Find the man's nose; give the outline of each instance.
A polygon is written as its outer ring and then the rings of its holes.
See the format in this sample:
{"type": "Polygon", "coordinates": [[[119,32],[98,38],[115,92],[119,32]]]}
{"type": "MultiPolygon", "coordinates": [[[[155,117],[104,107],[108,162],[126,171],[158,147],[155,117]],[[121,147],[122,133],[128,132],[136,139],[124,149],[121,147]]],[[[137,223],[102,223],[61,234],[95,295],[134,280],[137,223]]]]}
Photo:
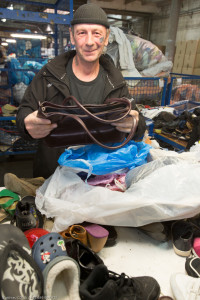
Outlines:
{"type": "Polygon", "coordinates": [[[89,45],[93,45],[94,41],[93,36],[91,33],[88,33],[86,39],[86,44],[89,45]]]}

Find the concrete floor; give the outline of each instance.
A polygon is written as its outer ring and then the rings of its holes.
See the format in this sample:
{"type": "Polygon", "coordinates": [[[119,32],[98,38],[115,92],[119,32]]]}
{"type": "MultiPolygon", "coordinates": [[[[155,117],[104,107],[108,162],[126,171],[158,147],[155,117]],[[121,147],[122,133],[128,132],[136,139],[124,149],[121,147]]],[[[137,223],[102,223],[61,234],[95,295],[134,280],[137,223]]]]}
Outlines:
{"type": "Polygon", "coordinates": [[[3,182],[4,174],[7,173],[12,173],[19,177],[19,178],[23,177],[26,178],[30,177],[31,178],[33,177],[32,173],[33,165],[33,155],[31,154],[24,154],[22,155],[12,155],[6,156],[4,155],[0,156],[0,187],[4,186],[4,180],[3,182]]]}

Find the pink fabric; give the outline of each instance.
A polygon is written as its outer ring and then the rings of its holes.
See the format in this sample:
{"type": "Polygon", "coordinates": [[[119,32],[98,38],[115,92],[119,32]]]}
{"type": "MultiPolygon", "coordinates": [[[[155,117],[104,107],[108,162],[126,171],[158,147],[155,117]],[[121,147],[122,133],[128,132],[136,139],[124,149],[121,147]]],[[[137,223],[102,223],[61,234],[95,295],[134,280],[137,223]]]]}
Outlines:
{"type": "Polygon", "coordinates": [[[124,192],[126,189],[125,178],[126,174],[125,173],[119,174],[117,174],[113,173],[115,174],[97,175],[92,178],[87,180],[88,184],[92,185],[93,186],[100,186],[105,187],[111,190],[116,191],[124,192]]]}
{"type": "Polygon", "coordinates": [[[194,238],[193,244],[193,248],[197,256],[200,257],[200,237],[195,237],[197,238],[194,238]]]}

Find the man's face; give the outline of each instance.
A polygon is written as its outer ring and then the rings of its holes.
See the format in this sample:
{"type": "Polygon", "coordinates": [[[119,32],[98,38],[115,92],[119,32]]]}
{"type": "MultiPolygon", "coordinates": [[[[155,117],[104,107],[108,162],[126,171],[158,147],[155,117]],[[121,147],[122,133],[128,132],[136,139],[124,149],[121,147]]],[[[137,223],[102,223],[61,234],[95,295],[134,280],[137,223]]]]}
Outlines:
{"type": "Polygon", "coordinates": [[[99,59],[99,58],[103,51],[105,45],[106,47],[108,43],[108,36],[106,28],[105,26],[94,24],[77,24],[75,25],[74,26],[74,32],[70,31],[70,36],[72,44],[75,45],[77,54],[81,60],[85,61],[86,62],[93,62],[99,59]]]}

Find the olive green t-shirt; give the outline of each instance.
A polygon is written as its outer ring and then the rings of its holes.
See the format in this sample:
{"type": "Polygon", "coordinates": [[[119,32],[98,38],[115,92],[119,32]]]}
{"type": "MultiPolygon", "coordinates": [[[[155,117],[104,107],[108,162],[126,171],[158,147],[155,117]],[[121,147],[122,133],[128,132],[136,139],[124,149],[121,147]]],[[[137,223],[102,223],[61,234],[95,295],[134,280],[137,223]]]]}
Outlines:
{"type": "Polygon", "coordinates": [[[102,104],[104,101],[104,97],[103,97],[105,85],[105,81],[106,73],[102,66],[100,64],[100,68],[97,78],[89,82],[85,82],[78,79],[74,74],[72,68],[72,58],[67,65],[66,71],[69,78],[70,84],[70,91],[71,95],[75,97],[81,104],[102,104]]]}

